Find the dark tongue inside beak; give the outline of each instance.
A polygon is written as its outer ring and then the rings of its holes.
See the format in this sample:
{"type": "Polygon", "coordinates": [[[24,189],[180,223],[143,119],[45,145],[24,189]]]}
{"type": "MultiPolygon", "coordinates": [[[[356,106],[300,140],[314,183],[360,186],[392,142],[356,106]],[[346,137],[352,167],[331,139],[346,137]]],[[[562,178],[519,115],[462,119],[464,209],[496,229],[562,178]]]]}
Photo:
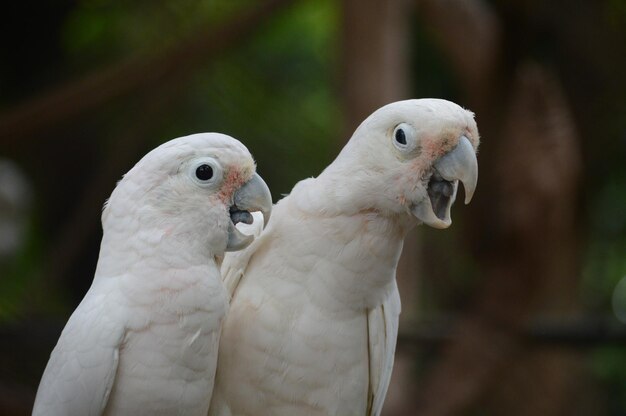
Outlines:
{"type": "Polygon", "coordinates": [[[446,219],[447,208],[454,193],[454,186],[452,182],[444,179],[436,172],[431,177],[428,184],[427,191],[433,211],[438,218],[442,220],[446,219]]]}
{"type": "Polygon", "coordinates": [[[253,224],[253,217],[251,213],[244,210],[240,210],[234,205],[230,207],[229,211],[232,223],[235,225],[240,222],[247,224],[253,224]]]}

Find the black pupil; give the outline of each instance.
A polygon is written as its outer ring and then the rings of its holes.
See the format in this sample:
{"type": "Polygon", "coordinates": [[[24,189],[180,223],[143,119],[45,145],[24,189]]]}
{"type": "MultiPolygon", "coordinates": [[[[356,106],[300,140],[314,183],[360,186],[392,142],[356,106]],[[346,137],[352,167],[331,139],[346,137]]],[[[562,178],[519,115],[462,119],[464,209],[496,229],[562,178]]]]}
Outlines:
{"type": "Polygon", "coordinates": [[[196,170],[196,175],[198,179],[205,181],[211,179],[213,176],[213,171],[212,167],[206,164],[204,164],[199,166],[196,170]]]}
{"type": "Polygon", "coordinates": [[[395,134],[395,138],[398,143],[405,145],[407,144],[406,140],[405,131],[404,133],[403,129],[398,129],[395,134]]]}

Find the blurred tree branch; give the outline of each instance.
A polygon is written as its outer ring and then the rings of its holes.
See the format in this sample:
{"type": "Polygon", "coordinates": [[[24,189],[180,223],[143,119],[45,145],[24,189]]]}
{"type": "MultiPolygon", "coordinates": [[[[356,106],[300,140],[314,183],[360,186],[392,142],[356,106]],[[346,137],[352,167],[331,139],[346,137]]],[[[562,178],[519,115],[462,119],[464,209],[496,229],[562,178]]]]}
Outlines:
{"type": "MultiPolygon", "coordinates": [[[[545,346],[557,346],[570,349],[594,348],[600,345],[626,345],[626,327],[612,317],[591,316],[568,318],[557,315],[542,315],[525,323],[521,330],[521,339],[526,345],[545,346]]],[[[453,341],[455,337],[454,328],[461,316],[449,316],[427,321],[415,321],[410,323],[400,332],[398,341],[401,348],[411,348],[436,347],[443,343],[453,341]]]]}
{"type": "Polygon", "coordinates": [[[104,69],[97,71],[78,80],[67,83],[22,104],[0,116],[0,144],[6,144],[31,135],[95,109],[111,100],[137,90],[158,86],[175,80],[179,82],[183,79],[189,77],[198,66],[250,37],[264,21],[272,16],[276,12],[296,0],[267,0],[259,3],[256,7],[244,10],[217,27],[202,30],[161,53],[151,56],[133,57],[104,69]]]}

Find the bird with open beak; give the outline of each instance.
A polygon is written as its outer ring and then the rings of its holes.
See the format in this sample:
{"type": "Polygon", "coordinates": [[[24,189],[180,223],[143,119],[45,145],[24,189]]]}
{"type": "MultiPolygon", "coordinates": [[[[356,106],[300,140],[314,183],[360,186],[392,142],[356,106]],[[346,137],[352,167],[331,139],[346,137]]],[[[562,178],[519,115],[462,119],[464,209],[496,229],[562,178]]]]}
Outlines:
{"type": "MultiPolygon", "coordinates": [[[[451,102],[437,99],[420,99],[392,103],[376,111],[361,124],[336,159],[317,177],[300,181],[288,196],[277,203],[267,228],[246,250],[226,255],[222,269],[226,286],[233,295],[230,311],[223,328],[211,415],[255,415],[260,413],[294,415],[380,415],[392,369],[400,309],[400,302],[395,276],[404,238],[410,229],[420,222],[436,228],[447,228],[451,223],[450,212],[461,182],[465,189],[465,203],[469,202],[476,188],[478,172],[476,153],[480,138],[472,113],[451,102]]],[[[250,231],[259,234],[260,227],[250,231]]]]}

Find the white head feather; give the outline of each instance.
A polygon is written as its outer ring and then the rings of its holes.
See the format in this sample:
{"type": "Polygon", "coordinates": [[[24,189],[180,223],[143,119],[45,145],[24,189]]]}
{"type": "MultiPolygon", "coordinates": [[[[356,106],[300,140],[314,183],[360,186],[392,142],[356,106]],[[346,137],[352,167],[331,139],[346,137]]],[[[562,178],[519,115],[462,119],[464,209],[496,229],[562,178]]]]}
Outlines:
{"type": "Polygon", "coordinates": [[[174,139],[156,148],[143,157],[119,182],[106,204],[102,215],[103,239],[97,274],[117,272],[112,269],[113,265],[125,266],[119,253],[162,249],[162,260],[177,263],[212,256],[222,256],[226,248],[231,221],[229,210],[233,203],[233,194],[255,174],[255,163],[248,149],[238,141],[226,135],[215,133],[201,133],[174,139]],[[209,165],[211,172],[210,179],[202,180],[196,176],[196,170],[203,165],[209,165]],[[107,258],[115,258],[113,264],[105,264],[107,258]],[[172,250],[171,244],[180,245],[178,250],[172,250]],[[168,252],[178,253],[169,257],[168,252]]]}
{"type": "MultiPolygon", "coordinates": [[[[360,125],[336,159],[317,179],[327,196],[323,200],[317,195],[311,195],[301,207],[309,206],[308,210],[323,209],[330,214],[346,214],[369,211],[374,211],[387,216],[407,214],[416,215],[411,211],[421,202],[429,199],[428,191],[429,181],[435,172],[435,163],[458,146],[465,136],[475,154],[478,147],[479,136],[473,113],[449,101],[438,99],[415,99],[391,103],[377,110],[360,125]],[[405,144],[399,143],[395,136],[399,128],[403,130],[405,144]],[[329,207],[328,198],[336,202],[329,207]]],[[[455,195],[457,178],[446,178],[453,182],[455,195]]],[[[441,226],[435,219],[433,226],[441,226]]]]}

